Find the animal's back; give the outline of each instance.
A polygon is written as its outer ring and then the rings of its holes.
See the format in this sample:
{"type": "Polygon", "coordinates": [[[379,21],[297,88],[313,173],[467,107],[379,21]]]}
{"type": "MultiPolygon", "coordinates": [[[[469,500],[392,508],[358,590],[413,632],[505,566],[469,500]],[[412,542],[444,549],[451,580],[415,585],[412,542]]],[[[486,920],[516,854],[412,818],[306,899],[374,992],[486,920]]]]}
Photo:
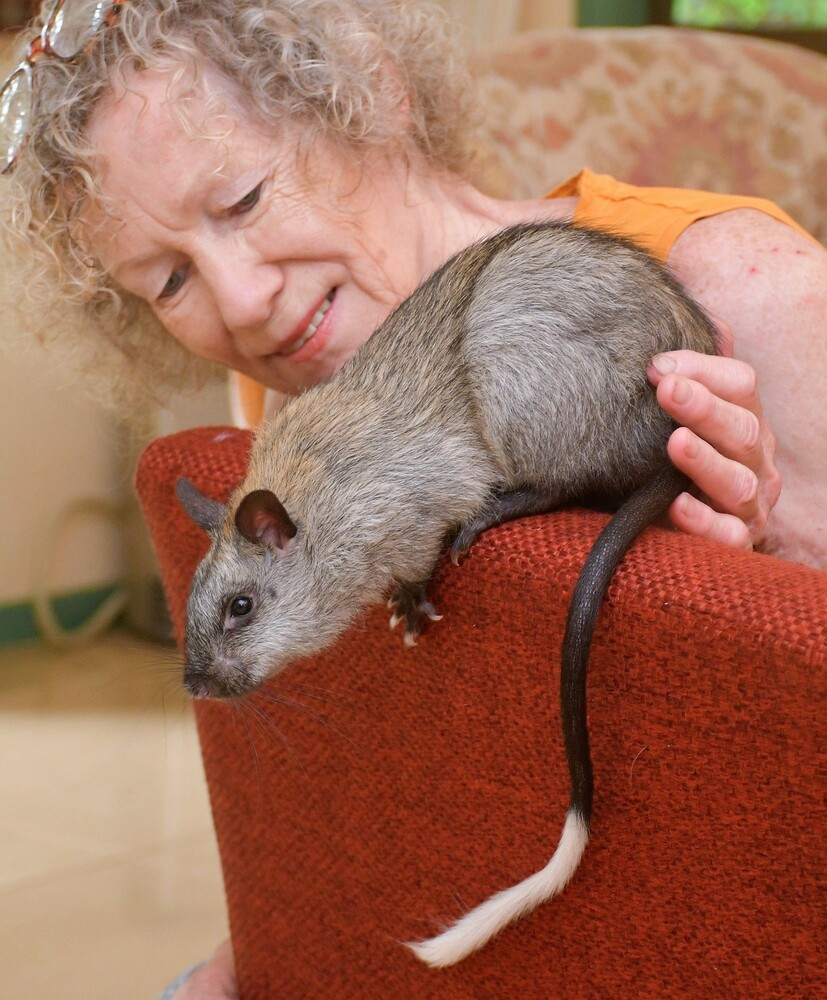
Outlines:
{"type": "Polygon", "coordinates": [[[625,494],[651,476],[664,463],[664,445],[673,424],[658,404],[646,376],[646,366],[656,352],[684,348],[714,354],[716,331],[706,316],[647,253],[621,240],[568,225],[542,224],[514,229],[476,279],[467,315],[464,358],[474,389],[487,443],[509,476],[509,488],[531,482],[559,490],[561,500],[593,494],[625,494]]]}

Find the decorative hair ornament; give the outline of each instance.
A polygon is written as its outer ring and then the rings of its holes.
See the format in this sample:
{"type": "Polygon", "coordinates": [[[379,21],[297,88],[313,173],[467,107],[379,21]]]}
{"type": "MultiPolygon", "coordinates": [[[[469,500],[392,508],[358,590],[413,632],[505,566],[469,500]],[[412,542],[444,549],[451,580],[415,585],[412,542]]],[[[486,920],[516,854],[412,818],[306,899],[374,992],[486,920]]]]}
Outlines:
{"type": "Polygon", "coordinates": [[[8,174],[13,170],[29,136],[29,122],[34,101],[34,65],[45,57],[69,64],[78,61],[99,30],[115,23],[126,0],[57,0],[40,33],[29,43],[23,60],[0,87],[0,174],[8,174]]]}

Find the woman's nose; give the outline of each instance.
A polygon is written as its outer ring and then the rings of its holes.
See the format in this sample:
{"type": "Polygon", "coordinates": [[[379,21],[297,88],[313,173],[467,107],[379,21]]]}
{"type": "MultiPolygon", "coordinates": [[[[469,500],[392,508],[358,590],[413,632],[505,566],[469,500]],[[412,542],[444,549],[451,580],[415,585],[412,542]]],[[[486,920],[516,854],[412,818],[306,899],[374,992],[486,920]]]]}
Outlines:
{"type": "MultiPolygon", "coordinates": [[[[204,275],[211,287],[215,303],[225,328],[237,339],[237,346],[242,353],[257,354],[261,341],[274,334],[268,329],[283,282],[283,273],[278,265],[255,260],[219,259],[212,264],[209,272],[204,275]]],[[[267,343],[262,348],[275,349],[267,343]]]]}

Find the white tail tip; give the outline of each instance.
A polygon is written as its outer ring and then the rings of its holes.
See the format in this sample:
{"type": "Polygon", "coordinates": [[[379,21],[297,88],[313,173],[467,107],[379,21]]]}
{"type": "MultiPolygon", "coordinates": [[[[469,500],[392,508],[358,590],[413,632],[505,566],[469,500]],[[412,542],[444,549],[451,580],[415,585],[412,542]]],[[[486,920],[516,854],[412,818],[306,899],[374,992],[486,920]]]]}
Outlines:
{"type": "Polygon", "coordinates": [[[578,866],[588,842],[588,829],[584,818],[573,810],[569,810],[557,850],[545,867],[516,885],[492,896],[436,937],[424,941],[409,943],[408,947],[424,962],[434,968],[448,967],[457,963],[482,946],[513,921],[530,913],[539,905],[559,893],[572,877],[578,866]]]}

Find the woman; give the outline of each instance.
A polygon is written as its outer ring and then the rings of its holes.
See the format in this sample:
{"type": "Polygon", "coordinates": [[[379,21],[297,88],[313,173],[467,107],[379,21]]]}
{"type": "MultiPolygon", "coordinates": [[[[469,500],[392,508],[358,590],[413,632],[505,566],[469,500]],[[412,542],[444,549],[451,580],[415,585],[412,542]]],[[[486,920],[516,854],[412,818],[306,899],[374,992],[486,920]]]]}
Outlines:
{"type": "MultiPolygon", "coordinates": [[[[588,186],[614,183],[588,174],[547,198],[518,202],[491,199],[467,182],[468,85],[435,7],[368,0],[122,0],[110,6],[65,0],[44,35],[45,47],[77,58],[66,64],[40,55],[33,73],[35,111],[18,114],[18,91],[4,95],[12,128],[14,228],[41,269],[30,283],[35,295],[45,285],[61,310],[69,299],[83,307],[97,364],[111,384],[159,388],[181,382],[189,355],[222,365],[234,372],[236,399],[256,420],[255,385],[269,389],[268,407],[334,374],[397,303],[452,253],[506,226],[536,219],[582,220],[588,186]]],[[[734,545],[763,548],[788,558],[827,566],[827,515],[819,502],[827,474],[827,419],[816,393],[827,367],[823,349],[827,311],[827,253],[769,203],[699,199],[687,224],[663,251],[673,272],[720,323],[727,357],[711,358],[680,351],[653,359],[649,374],[661,404],[681,426],[669,441],[669,456],[694,481],[704,499],[685,493],[671,507],[670,518],[681,530],[734,545]],[[777,462],[785,483],[781,501],[774,439],[761,407],[780,442],[777,462]],[[759,403],[754,371],[766,385],[759,403]]],[[[231,996],[234,990],[230,946],[225,946],[180,989],[177,997],[231,996]]]]}
{"type": "MultiPolygon", "coordinates": [[[[38,302],[54,301],[62,314],[71,293],[95,319],[85,326],[98,373],[121,385],[159,387],[181,377],[183,351],[224,365],[281,395],[297,392],[334,373],[397,301],[454,251],[504,226],[529,219],[572,219],[581,200],[576,190],[564,197],[515,203],[490,199],[461,179],[466,160],[467,84],[444,39],[443,21],[431,7],[368,2],[253,3],[129,0],[111,6],[70,0],[54,16],[44,40],[60,53],[83,52],[69,64],[42,57],[34,72],[37,114],[28,115],[19,130],[31,136],[13,175],[17,232],[28,238],[27,253],[41,261],[38,302]],[[303,344],[317,311],[327,309],[323,322],[303,344]]],[[[670,441],[670,455],[711,502],[684,493],[671,508],[671,521],[689,533],[816,563],[827,561],[827,531],[811,528],[819,512],[809,510],[814,471],[827,467],[821,411],[803,415],[787,406],[794,386],[805,409],[809,397],[800,375],[816,382],[824,312],[814,288],[823,296],[825,255],[807,236],[763,211],[742,208],[702,218],[684,230],[667,252],[670,267],[734,339],[738,356],[772,378],[771,426],[783,438],[779,461],[786,488],[780,503],[773,441],[755,391],[754,371],[740,361],[684,356],[664,357],[649,369],[662,404],[682,426],[670,441]],[[771,242],[774,269],[752,276],[771,242]],[[787,347],[795,334],[796,364],[787,347]]],[[[62,327],[46,317],[52,337],[62,327]]]]}

